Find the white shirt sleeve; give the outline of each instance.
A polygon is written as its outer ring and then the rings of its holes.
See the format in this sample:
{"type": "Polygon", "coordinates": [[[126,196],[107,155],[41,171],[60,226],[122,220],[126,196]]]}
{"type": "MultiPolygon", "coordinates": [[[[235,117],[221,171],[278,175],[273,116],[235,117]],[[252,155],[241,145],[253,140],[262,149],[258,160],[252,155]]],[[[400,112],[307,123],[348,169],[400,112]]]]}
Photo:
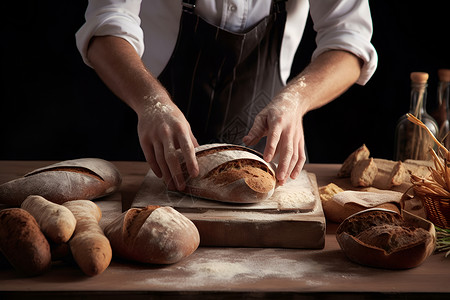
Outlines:
{"type": "Polygon", "coordinates": [[[76,45],[84,61],[87,65],[91,66],[87,58],[87,51],[90,40],[94,36],[103,36],[110,35],[120,37],[129,42],[141,57],[144,51],[143,33],[140,24],[139,14],[140,10],[141,0],[117,1],[119,0],[90,0],[85,15],[86,23],[76,32],[76,45]]]}
{"type": "Polygon", "coordinates": [[[370,41],[372,36],[372,21],[368,1],[364,0],[344,0],[340,1],[330,0],[314,0],[310,2],[310,11],[314,24],[314,28],[317,33],[316,40],[317,47],[313,54],[313,59],[325,51],[333,49],[337,49],[349,51],[358,57],[363,60],[364,64],[362,68],[360,77],[356,83],[363,85],[368,81],[376,70],[378,57],[376,51],[370,41]]]}

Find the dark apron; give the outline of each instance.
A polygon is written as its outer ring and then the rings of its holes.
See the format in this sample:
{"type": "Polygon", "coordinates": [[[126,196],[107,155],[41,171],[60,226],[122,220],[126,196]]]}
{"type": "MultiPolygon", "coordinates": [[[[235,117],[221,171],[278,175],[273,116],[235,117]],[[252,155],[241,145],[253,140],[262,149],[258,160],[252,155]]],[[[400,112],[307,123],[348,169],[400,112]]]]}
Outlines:
{"type": "MultiPolygon", "coordinates": [[[[265,18],[245,33],[233,33],[219,28],[209,23],[200,17],[194,14],[195,4],[191,6],[192,1],[184,1],[178,38],[174,51],[167,65],[158,78],[166,88],[175,103],[185,115],[199,144],[214,143],[218,142],[223,143],[241,144],[243,138],[248,132],[253,124],[254,118],[271,100],[283,86],[280,74],[279,61],[281,45],[286,17],[285,5],[284,1],[274,1],[271,14],[265,18]]],[[[262,152],[265,144],[265,139],[253,148],[262,152]]]]}

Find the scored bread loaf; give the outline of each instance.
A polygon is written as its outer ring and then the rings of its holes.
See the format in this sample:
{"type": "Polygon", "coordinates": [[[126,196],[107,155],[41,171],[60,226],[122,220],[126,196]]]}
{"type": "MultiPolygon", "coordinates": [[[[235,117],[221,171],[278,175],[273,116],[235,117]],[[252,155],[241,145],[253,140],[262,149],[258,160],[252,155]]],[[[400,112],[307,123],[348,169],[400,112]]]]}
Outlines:
{"type": "Polygon", "coordinates": [[[24,209],[18,208],[8,208],[0,211],[0,251],[11,265],[20,273],[26,276],[35,276],[43,273],[50,268],[51,262],[51,255],[49,243],[41,231],[39,226],[34,217],[24,209]]]}
{"type": "Polygon", "coordinates": [[[404,211],[403,215],[389,210],[375,208],[361,211],[349,217],[340,224],[336,232],[336,238],[341,248],[349,259],[357,263],[369,266],[390,269],[405,269],[415,267],[421,264],[434,250],[436,239],[434,225],[430,222],[404,211]]]}
{"type": "Polygon", "coordinates": [[[12,206],[20,206],[23,201],[30,195],[38,195],[43,197],[52,202],[60,204],[70,200],[85,199],[90,200],[108,195],[118,190],[122,180],[121,175],[116,167],[110,162],[96,158],[83,158],[81,159],[69,160],[60,162],[41,168],[35,170],[26,174],[22,177],[5,183],[0,186],[0,204],[4,204],[12,206]]]}
{"type": "Polygon", "coordinates": [[[126,259],[145,263],[164,264],[171,264],[177,262],[190,255],[198,248],[200,240],[199,233],[195,225],[186,217],[170,207],[149,206],[142,208],[131,208],[125,212],[105,227],[104,232],[110,241],[113,250],[114,256],[126,259]]]}
{"type": "Polygon", "coordinates": [[[268,198],[273,194],[276,184],[275,172],[273,165],[264,161],[261,154],[251,149],[242,146],[227,144],[209,144],[196,147],[196,155],[199,167],[199,175],[194,178],[188,177],[185,164],[181,156],[180,157],[182,168],[186,178],[186,187],[182,192],[190,195],[212,200],[237,203],[256,203],[264,200],[268,198]]]}

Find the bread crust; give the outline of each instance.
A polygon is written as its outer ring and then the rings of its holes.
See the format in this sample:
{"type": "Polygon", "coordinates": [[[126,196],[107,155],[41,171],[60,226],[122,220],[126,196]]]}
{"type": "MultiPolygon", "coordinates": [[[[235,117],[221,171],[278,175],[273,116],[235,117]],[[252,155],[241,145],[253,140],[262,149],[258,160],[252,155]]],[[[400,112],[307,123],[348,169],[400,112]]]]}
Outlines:
{"type": "Polygon", "coordinates": [[[0,186],[0,203],[12,206],[20,206],[23,201],[30,195],[39,195],[54,203],[61,204],[68,201],[80,199],[85,199],[90,200],[105,196],[117,191],[120,186],[122,179],[121,175],[117,168],[110,162],[96,158],[81,158],[83,159],[68,160],[60,162],[41,168],[35,170],[26,174],[22,177],[5,183],[0,186]]]}
{"type": "Polygon", "coordinates": [[[104,229],[106,235],[110,241],[113,249],[114,256],[121,258],[145,263],[158,264],[172,264],[177,262],[192,254],[198,248],[200,241],[199,233],[195,225],[186,217],[170,207],[148,206],[144,208],[131,208],[125,212],[108,225],[104,229]]]}
{"type": "MultiPolygon", "coordinates": [[[[185,170],[186,184],[186,188],[181,192],[194,196],[217,201],[236,203],[256,203],[264,200],[268,198],[273,194],[276,184],[274,165],[268,163],[263,160],[261,154],[251,149],[242,146],[226,144],[208,144],[196,148],[196,155],[199,167],[199,175],[194,178],[190,178],[185,170]]],[[[186,170],[185,164],[182,158],[180,157],[183,169],[186,170]]]]}
{"type": "Polygon", "coordinates": [[[32,215],[23,209],[19,208],[9,208],[0,211],[0,251],[14,268],[22,274],[26,276],[35,276],[43,273],[50,268],[51,262],[51,254],[49,244],[36,221],[32,215]]]}

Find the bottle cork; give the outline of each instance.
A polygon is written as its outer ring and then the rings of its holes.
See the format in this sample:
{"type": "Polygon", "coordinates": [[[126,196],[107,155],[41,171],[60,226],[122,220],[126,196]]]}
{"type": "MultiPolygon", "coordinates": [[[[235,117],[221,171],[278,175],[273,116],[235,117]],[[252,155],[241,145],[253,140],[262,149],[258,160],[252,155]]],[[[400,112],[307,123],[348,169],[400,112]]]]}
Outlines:
{"type": "Polygon", "coordinates": [[[439,69],[438,72],[438,76],[440,81],[445,82],[450,82],[450,69],[439,69]]]}
{"type": "Polygon", "coordinates": [[[429,77],[429,74],[425,72],[412,72],[410,75],[411,81],[415,83],[426,83],[429,77]]]}

